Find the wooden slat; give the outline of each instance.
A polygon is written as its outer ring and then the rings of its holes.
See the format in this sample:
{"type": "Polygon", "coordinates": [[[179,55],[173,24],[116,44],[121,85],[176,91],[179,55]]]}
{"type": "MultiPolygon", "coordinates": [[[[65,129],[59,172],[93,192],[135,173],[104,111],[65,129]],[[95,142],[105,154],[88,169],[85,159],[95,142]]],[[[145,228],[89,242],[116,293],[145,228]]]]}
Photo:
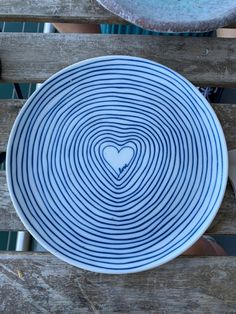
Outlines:
{"type": "MultiPolygon", "coordinates": [[[[220,209],[211,226],[207,232],[209,234],[229,234],[236,235],[236,203],[234,194],[232,188],[230,184],[228,184],[224,199],[220,209]]],[[[25,230],[25,228],[19,219],[16,213],[10,198],[7,187],[5,173],[0,171],[0,230],[12,230],[10,231],[19,230],[25,230]]]]}
{"type": "Polygon", "coordinates": [[[51,75],[64,67],[76,62],[93,57],[105,55],[119,55],[123,54],[144,57],[166,65],[184,75],[196,85],[221,86],[236,86],[236,39],[214,38],[195,38],[173,37],[165,37],[138,35],[107,35],[95,34],[91,35],[85,34],[56,34],[2,33],[0,36],[0,49],[1,71],[0,77],[1,81],[30,82],[39,82],[45,80],[51,75]]]}
{"type": "Polygon", "coordinates": [[[25,230],[25,228],[18,217],[16,213],[10,198],[7,186],[5,172],[0,172],[0,230],[25,230]]]}
{"type": "Polygon", "coordinates": [[[18,113],[25,101],[26,100],[7,100],[1,101],[0,99],[0,152],[2,152],[6,151],[8,139],[9,137],[10,131],[12,127],[18,113]]]}
{"type": "Polygon", "coordinates": [[[17,253],[11,254],[0,254],[0,313],[7,313],[117,313],[235,313],[236,303],[236,257],[178,258],[167,264],[146,272],[124,275],[108,275],[88,272],[69,265],[48,254],[27,254],[17,253]]]}
{"type": "MultiPolygon", "coordinates": [[[[17,115],[25,100],[0,100],[0,152],[6,151],[7,143],[11,128],[17,115]]],[[[213,107],[220,121],[224,131],[227,141],[228,149],[236,148],[236,104],[212,104],[213,107]]]]}
{"type": "Polygon", "coordinates": [[[227,143],[228,150],[236,148],[236,104],[212,104],[212,106],[218,117],[221,123],[225,136],[227,143]]]}
{"type": "Polygon", "coordinates": [[[5,21],[23,21],[46,22],[60,22],[99,23],[125,23],[121,19],[106,10],[94,0],[71,0],[67,1],[55,0],[27,0],[27,4],[24,0],[0,0],[0,20],[5,21]]]}

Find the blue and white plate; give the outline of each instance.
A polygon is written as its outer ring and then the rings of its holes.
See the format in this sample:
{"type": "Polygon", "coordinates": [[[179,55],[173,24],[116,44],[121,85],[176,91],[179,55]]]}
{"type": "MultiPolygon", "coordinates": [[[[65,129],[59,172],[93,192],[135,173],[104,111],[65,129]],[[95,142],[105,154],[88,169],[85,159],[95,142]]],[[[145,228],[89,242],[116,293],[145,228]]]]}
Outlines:
{"type": "Polygon", "coordinates": [[[194,86],[181,76],[167,67],[145,59],[126,56],[107,56],[83,61],[63,69],[44,83],[27,101],[16,120],[11,133],[7,153],[7,179],[11,198],[19,216],[26,227],[37,240],[48,250],[66,262],[88,270],[105,273],[125,273],[142,271],[162,264],[178,256],[193,244],[204,232],[213,220],[221,203],[226,186],[228,170],[227,148],[221,126],[212,108],[194,86]]]}

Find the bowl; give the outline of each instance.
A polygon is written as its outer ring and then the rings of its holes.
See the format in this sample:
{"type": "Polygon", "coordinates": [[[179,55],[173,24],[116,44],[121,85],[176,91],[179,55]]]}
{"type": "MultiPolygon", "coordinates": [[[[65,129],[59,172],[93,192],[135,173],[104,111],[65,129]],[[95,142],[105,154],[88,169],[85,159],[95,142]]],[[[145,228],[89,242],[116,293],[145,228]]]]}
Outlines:
{"type": "Polygon", "coordinates": [[[18,214],[26,228],[40,244],[57,257],[71,264],[84,269],[97,272],[118,274],[142,271],[158,266],[178,256],[195,243],[208,227],[219,209],[226,187],[228,171],[227,149],[223,132],[219,122],[212,108],[195,87],[183,77],[167,67],[145,59],[129,56],[105,56],[82,61],[72,65],[55,74],[41,85],[24,105],[15,122],[10,135],[7,151],[7,182],[11,198],[18,214]]]}
{"type": "Polygon", "coordinates": [[[227,0],[223,1],[215,0],[199,0],[195,1],[183,0],[134,0],[97,0],[100,4],[113,13],[130,22],[142,28],[153,31],[162,32],[202,32],[211,31],[229,24],[235,22],[236,18],[236,0],[227,0]]]}

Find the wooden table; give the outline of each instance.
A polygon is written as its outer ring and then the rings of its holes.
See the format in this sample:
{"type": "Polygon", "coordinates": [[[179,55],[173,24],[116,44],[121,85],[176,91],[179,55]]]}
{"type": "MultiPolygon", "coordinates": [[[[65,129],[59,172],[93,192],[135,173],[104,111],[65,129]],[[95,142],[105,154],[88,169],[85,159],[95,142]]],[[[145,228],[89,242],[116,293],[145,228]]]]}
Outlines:
{"type": "MultiPolygon", "coordinates": [[[[169,263],[153,270],[137,274],[113,276],[88,272],[66,264],[48,253],[34,253],[0,252],[0,312],[7,313],[113,313],[117,312],[146,313],[236,313],[236,257],[180,257],[169,263]]],[[[113,54],[123,54],[144,57],[162,63],[181,73],[196,85],[202,85],[226,87],[236,87],[236,39],[166,37],[126,35],[102,35],[6,33],[1,33],[0,38],[0,82],[41,82],[60,69],[75,62],[92,57],[113,54]]],[[[93,0],[70,0],[66,1],[56,0],[0,0],[0,19],[7,21],[57,21],[99,23],[125,23],[103,9],[93,0]]],[[[231,186],[228,185],[223,203],[216,218],[207,233],[232,235],[236,233],[236,204],[231,186]]],[[[16,214],[8,194],[5,173],[0,171],[0,230],[25,230],[16,214]]],[[[1,100],[0,105],[0,152],[6,151],[8,137],[13,123],[24,101],[18,100],[1,100]]],[[[212,104],[223,126],[229,149],[236,148],[236,104],[212,104]]]]}

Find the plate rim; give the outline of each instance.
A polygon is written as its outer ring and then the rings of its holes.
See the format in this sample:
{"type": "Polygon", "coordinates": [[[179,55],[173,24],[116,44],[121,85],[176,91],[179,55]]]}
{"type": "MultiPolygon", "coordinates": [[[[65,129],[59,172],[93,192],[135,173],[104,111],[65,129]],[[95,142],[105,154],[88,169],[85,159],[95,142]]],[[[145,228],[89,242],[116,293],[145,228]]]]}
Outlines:
{"type": "Polygon", "coordinates": [[[203,95],[198,90],[198,94],[208,108],[216,124],[216,127],[219,133],[223,156],[222,160],[226,161],[223,163],[222,186],[217,201],[208,218],[204,222],[202,226],[198,228],[198,230],[186,243],[176,250],[166,256],[159,261],[150,263],[144,266],[138,267],[131,270],[117,269],[118,270],[103,269],[99,267],[89,266],[89,265],[74,261],[54,249],[43,240],[38,232],[33,228],[29,224],[23,215],[23,211],[18,207],[18,203],[15,199],[11,184],[9,179],[10,175],[10,158],[9,151],[20,119],[27,107],[30,103],[34,96],[44,85],[63,73],[68,70],[86,64],[88,64],[94,61],[112,59],[116,58],[127,59],[131,58],[137,60],[147,61],[151,64],[158,65],[166,69],[170,70],[179,77],[186,83],[192,87],[192,88],[197,90],[194,85],[179,73],[164,65],[148,59],[133,56],[123,55],[110,55],[108,56],[103,56],[86,59],[66,67],[57,72],[47,79],[29,98],[25,103],[19,113],[15,121],[11,130],[7,146],[6,163],[6,179],[9,193],[15,210],[23,224],[35,239],[48,251],[60,259],[72,265],[88,271],[110,274],[122,274],[135,273],[148,270],[162,265],[172,260],[183,253],[195,243],[204,233],[208,228],[214,219],[219,209],[224,197],[228,179],[228,152],[225,138],[222,127],[215,112],[203,95]]]}

